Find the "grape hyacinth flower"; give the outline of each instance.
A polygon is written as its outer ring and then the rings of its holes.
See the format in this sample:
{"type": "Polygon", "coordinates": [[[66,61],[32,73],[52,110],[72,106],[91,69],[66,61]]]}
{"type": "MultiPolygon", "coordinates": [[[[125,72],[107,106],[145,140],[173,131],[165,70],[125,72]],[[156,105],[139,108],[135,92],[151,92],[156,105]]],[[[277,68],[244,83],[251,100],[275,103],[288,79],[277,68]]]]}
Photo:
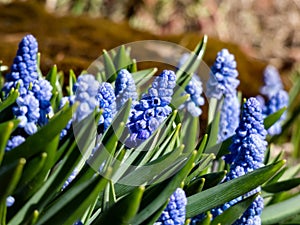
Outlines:
{"type": "Polygon", "coordinates": [[[96,98],[99,104],[99,108],[103,109],[103,112],[101,116],[99,121],[99,125],[103,125],[105,130],[109,127],[116,112],[116,99],[115,95],[114,90],[111,84],[106,82],[104,82],[100,84],[96,98]]]}
{"type": "Polygon", "coordinates": [[[204,98],[201,96],[203,91],[202,84],[201,80],[200,79],[197,75],[193,75],[190,81],[186,87],[185,88],[185,92],[182,94],[189,94],[190,96],[183,105],[180,106],[180,109],[185,108],[186,108],[189,113],[194,117],[197,117],[201,115],[202,113],[200,106],[203,106],[205,102],[204,98]]]}
{"type": "Polygon", "coordinates": [[[225,140],[234,134],[235,131],[238,126],[239,122],[240,110],[240,104],[238,99],[237,96],[226,96],[224,99],[222,106],[220,115],[220,119],[218,135],[218,143],[219,143],[225,140]]]}
{"type": "Polygon", "coordinates": [[[239,80],[237,79],[238,73],[237,69],[236,71],[237,64],[235,60],[234,55],[230,54],[228,50],[226,49],[222,49],[217,55],[216,59],[211,69],[210,77],[207,83],[207,96],[211,98],[212,97],[216,98],[217,99],[221,99],[222,96],[233,95],[237,94],[236,93],[236,89],[239,84],[239,80]]]}
{"type": "Polygon", "coordinates": [[[79,76],[76,83],[75,83],[73,88],[75,93],[75,101],[77,101],[80,103],[73,117],[73,120],[77,122],[81,121],[94,111],[95,108],[99,106],[99,102],[97,100],[97,96],[99,87],[99,83],[92,74],[85,74],[80,76],[79,76]]]}
{"type": "Polygon", "coordinates": [[[11,207],[15,202],[15,198],[11,196],[10,196],[6,198],[6,205],[7,207],[11,207]]]}
{"type": "Polygon", "coordinates": [[[63,185],[62,190],[64,190],[75,178],[79,172],[78,168],[75,168],[72,172],[70,176],[68,178],[63,185]]]}
{"type": "Polygon", "coordinates": [[[48,120],[47,115],[51,115],[53,112],[50,100],[52,96],[52,89],[53,89],[49,81],[42,79],[41,79],[33,82],[32,91],[37,99],[39,100],[40,116],[38,122],[38,124],[42,126],[48,123],[48,120]]]}
{"type": "Polygon", "coordinates": [[[21,144],[25,141],[25,138],[20,135],[16,135],[18,136],[14,136],[9,139],[6,146],[5,151],[9,151],[14,148],[15,148],[21,144]]]}
{"type": "MultiPolygon", "coordinates": [[[[62,109],[64,105],[68,102],[69,102],[69,106],[72,106],[74,104],[75,100],[75,96],[66,96],[61,99],[59,109],[62,109]]],[[[60,139],[61,139],[66,136],[71,127],[72,123],[72,119],[70,120],[69,120],[65,128],[63,129],[62,130],[60,134],[60,139]]]]}
{"type": "Polygon", "coordinates": [[[136,101],[138,97],[135,84],[131,74],[128,70],[124,69],[122,69],[118,74],[115,83],[115,90],[116,102],[117,110],[119,110],[126,102],[130,97],[132,100],[132,109],[136,103],[136,101]]]}
{"type": "Polygon", "coordinates": [[[39,102],[35,97],[32,92],[28,92],[28,94],[27,95],[19,96],[16,101],[16,106],[13,106],[12,111],[13,109],[13,114],[20,120],[19,127],[24,128],[25,132],[30,135],[34,134],[37,130],[37,128],[36,124],[38,120],[40,117],[40,113],[39,102]]]}
{"type": "Polygon", "coordinates": [[[7,74],[3,90],[7,96],[11,89],[17,87],[20,95],[17,99],[16,104],[13,108],[13,113],[17,118],[21,120],[19,127],[24,129],[27,134],[31,135],[37,131],[37,125],[43,126],[48,122],[48,118],[52,111],[50,100],[52,96],[52,87],[48,81],[38,77],[37,66],[37,62],[38,44],[35,38],[31,35],[26,35],[21,41],[15,58],[12,66],[11,67],[11,72],[7,74]]]}
{"type": "Polygon", "coordinates": [[[171,195],[170,200],[167,206],[162,213],[158,220],[153,224],[156,225],[168,225],[172,224],[177,225],[183,225],[185,222],[186,207],[187,203],[187,199],[184,190],[180,188],[177,188],[175,192],[171,195]]]}
{"type": "Polygon", "coordinates": [[[157,77],[156,77],[151,86],[146,94],[143,94],[142,98],[139,102],[134,108],[128,122],[127,126],[130,131],[130,136],[128,140],[127,138],[126,145],[129,147],[134,147],[138,145],[150,137],[150,136],[159,126],[172,111],[171,107],[167,106],[170,104],[172,97],[174,88],[176,84],[176,76],[174,72],[170,70],[165,70],[157,77]]]}
{"type": "Polygon", "coordinates": [[[11,67],[11,72],[7,74],[6,78],[6,82],[4,85],[3,90],[7,95],[11,89],[11,88],[16,87],[17,83],[21,80],[22,82],[22,86],[28,88],[30,83],[31,83],[38,79],[37,66],[37,62],[38,44],[34,36],[30,35],[27,35],[20,41],[16,56],[13,63],[11,67]]]}
{"type": "MultiPolygon", "coordinates": [[[[289,98],[288,93],[284,90],[280,90],[275,94],[274,94],[266,104],[264,108],[264,113],[265,115],[269,115],[274,113],[284,107],[286,107],[288,106],[289,98]]],[[[268,134],[273,135],[271,136],[276,135],[281,133],[282,127],[281,128],[282,123],[286,118],[286,111],[277,122],[274,124],[268,129],[268,134]]]]}
{"type": "MultiPolygon", "coordinates": [[[[225,156],[225,161],[230,164],[230,168],[229,172],[226,176],[224,182],[231,180],[246,174],[263,166],[264,156],[267,144],[265,140],[267,132],[264,128],[262,111],[258,101],[254,98],[250,98],[244,105],[241,120],[233,138],[233,142],[229,149],[230,153],[225,156]]],[[[234,225],[243,224],[253,224],[257,225],[261,224],[260,215],[263,208],[263,201],[261,196],[258,196],[243,214],[241,218],[235,221],[234,225]]],[[[259,187],[247,194],[231,201],[211,211],[213,218],[220,214],[231,206],[242,200],[242,199],[260,191],[260,187],[259,187]]]]}
{"type": "Polygon", "coordinates": [[[264,73],[264,85],[260,90],[261,94],[265,95],[269,99],[278,92],[278,91],[283,89],[283,85],[278,71],[274,66],[270,65],[269,65],[265,68],[264,73]]]}

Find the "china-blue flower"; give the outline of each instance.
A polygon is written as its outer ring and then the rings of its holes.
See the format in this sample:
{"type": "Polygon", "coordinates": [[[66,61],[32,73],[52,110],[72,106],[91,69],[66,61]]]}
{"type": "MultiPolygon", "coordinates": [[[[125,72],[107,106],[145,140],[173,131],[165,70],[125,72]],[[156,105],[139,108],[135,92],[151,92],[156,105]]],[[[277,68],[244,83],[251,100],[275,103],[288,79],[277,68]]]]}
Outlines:
{"type": "Polygon", "coordinates": [[[39,100],[40,116],[38,122],[39,125],[42,126],[48,123],[48,118],[47,116],[52,114],[53,112],[50,100],[52,96],[52,89],[53,89],[49,81],[48,81],[44,79],[41,79],[37,80],[32,83],[32,87],[31,91],[33,92],[35,97],[39,100]]]}
{"type": "Polygon", "coordinates": [[[11,137],[8,141],[5,149],[6,151],[10,151],[11,149],[15,148],[21,144],[25,141],[25,138],[24,137],[20,135],[18,135],[11,137]]]}
{"type": "Polygon", "coordinates": [[[185,88],[185,92],[182,94],[189,94],[190,96],[183,105],[180,106],[180,110],[182,108],[186,108],[189,113],[194,117],[197,117],[201,115],[202,113],[200,106],[203,106],[205,102],[204,98],[202,96],[203,89],[202,87],[202,83],[200,79],[197,75],[193,75],[187,86],[185,88]]]}
{"type": "Polygon", "coordinates": [[[101,116],[99,121],[99,125],[103,124],[105,130],[108,128],[112,121],[116,112],[116,99],[114,89],[110,83],[104,82],[100,84],[96,98],[99,104],[99,108],[103,109],[103,112],[101,116]]]}
{"type": "Polygon", "coordinates": [[[224,97],[224,99],[221,110],[220,115],[220,119],[218,135],[218,141],[219,143],[225,140],[234,134],[237,127],[238,127],[240,114],[240,104],[238,99],[237,96],[233,95],[232,96],[228,96],[224,97]]]}
{"type": "MultiPolygon", "coordinates": [[[[272,114],[276,112],[284,107],[287,107],[289,102],[289,97],[288,93],[284,90],[280,90],[276,93],[275,93],[265,105],[264,109],[264,113],[266,116],[272,114]]],[[[270,136],[276,135],[281,133],[282,129],[282,123],[286,118],[286,113],[285,111],[278,121],[268,129],[268,134],[272,135],[270,136]]]]}
{"type": "Polygon", "coordinates": [[[237,68],[236,70],[237,64],[235,60],[234,55],[230,54],[228,50],[226,49],[222,49],[217,55],[216,59],[211,69],[210,77],[207,83],[207,96],[209,97],[213,97],[217,99],[221,99],[222,96],[233,95],[237,94],[236,93],[236,89],[239,84],[239,80],[237,79],[238,73],[237,68]]]}
{"type": "Polygon", "coordinates": [[[265,95],[268,99],[269,99],[278,92],[278,91],[283,89],[283,85],[281,80],[280,75],[278,71],[274,66],[270,65],[269,65],[265,68],[264,73],[264,85],[260,90],[261,94],[265,95]]]}
{"type": "Polygon", "coordinates": [[[136,103],[136,101],[138,97],[134,80],[131,74],[128,70],[124,69],[120,70],[117,76],[115,83],[115,90],[116,102],[117,110],[119,110],[126,102],[130,97],[132,100],[132,106],[133,108],[136,103]]]}
{"type": "Polygon", "coordinates": [[[138,145],[150,137],[150,136],[159,126],[172,111],[171,107],[167,105],[169,105],[171,101],[173,93],[173,89],[176,84],[176,76],[174,72],[169,70],[165,70],[157,77],[156,77],[148,91],[148,93],[144,94],[138,104],[136,104],[129,119],[127,126],[130,131],[130,136],[128,140],[127,138],[126,145],[129,147],[134,147],[138,145]]]}
{"type": "Polygon", "coordinates": [[[97,97],[99,86],[100,86],[98,81],[97,81],[93,75],[89,74],[85,74],[79,76],[76,83],[74,85],[73,89],[75,93],[75,101],[77,101],[80,103],[73,117],[74,121],[78,122],[84,119],[85,118],[95,110],[95,108],[99,106],[99,102],[97,101],[97,97]]]}
{"type": "Polygon", "coordinates": [[[28,94],[23,96],[19,96],[16,101],[16,105],[12,107],[13,113],[13,114],[20,120],[19,127],[24,128],[25,132],[30,135],[34,134],[37,130],[37,126],[36,125],[40,117],[40,113],[39,102],[33,94],[32,92],[28,92],[28,94]]]}
{"type": "MultiPolygon", "coordinates": [[[[225,156],[225,161],[230,164],[230,168],[229,172],[226,176],[224,182],[231,180],[246,174],[263,166],[264,156],[267,144],[265,140],[267,131],[264,128],[262,110],[258,101],[254,98],[250,98],[243,106],[242,116],[239,125],[233,138],[233,142],[229,148],[230,152],[229,154],[225,156]]],[[[235,225],[242,224],[252,224],[259,225],[261,222],[259,217],[263,208],[263,200],[259,195],[244,213],[241,218],[234,223],[235,225]]],[[[221,206],[211,210],[213,217],[215,217],[233,205],[245,198],[260,191],[260,186],[244,196],[241,196],[221,206]]]]}
{"type": "Polygon", "coordinates": [[[6,78],[6,82],[4,85],[3,90],[6,94],[10,91],[12,87],[15,87],[18,81],[22,79],[22,83],[27,89],[29,86],[29,84],[38,79],[37,66],[37,62],[38,44],[34,36],[30,35],[26,35],[21,41],[18,48],[16,56],[15,55],[14,61],[11,67],[11,72],[7,74],[6,78]]]}
{"type": "MultiPolygon", "coordinates": [[[[63,108],[68,101],[70,107],[71,106],[74,104],[75,100],[75,96],[74,95],[72,96],[66,96],[61,99],[59,109],[63,108]]],[[[66,136],[71,127],[72,123],[72,119],[70,120],[69,120],[65,128],[63,129],[62,130],[60,134],[60,139],[61,139],[66,136]]]]}
{"type": "Polygon", "coordinates": [[[154,224],[155,225],[183,225],[185,222],[187,199],[184,190],[180,188],[177,188],[175,192],[171,195],[170,200],[167,206],[162,213],[159,218],[154,224]]]}
{"type": "Polygon", "coordinates": [[[15,198],[12,196],[10,196],[6,198],[6,206],[9,207],[13,206],[13,205],[15,202],[15,198]]]}

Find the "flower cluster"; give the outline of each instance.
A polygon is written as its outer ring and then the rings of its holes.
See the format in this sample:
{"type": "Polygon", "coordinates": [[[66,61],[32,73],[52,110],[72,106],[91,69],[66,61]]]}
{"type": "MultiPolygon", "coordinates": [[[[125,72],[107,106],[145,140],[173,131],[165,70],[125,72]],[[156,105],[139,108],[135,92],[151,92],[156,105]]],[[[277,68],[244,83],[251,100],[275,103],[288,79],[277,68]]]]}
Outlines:
{"type": "Polygon", "coordinates": [[[238,126],[239,122],[240,110],[240,103],[237,97],[238,96],[226,96],[224,99],[222,106],[220,115],[220,119],[218,135],[218,141],[219,143],[225,140],[234,134],[235,130],[238,126]]]}
{"type": "Polygon", "coordinates": [[[165,70],[157,77],[156,77],[148,91],[148,93],[144,94],[138,104],[136,104],[132,112],[132,116],[129,118],[129,122],[127,125],[130,130],[130,136],[127,142],[127,147],[133,147],[138,145],[142,142],[150,137],[150,136],[158,127],[164,120],[172,111],[171,107],[167,106],[170,104],[172,97],[174,88],[176,84],[176,76],[174,72],[169,70],[165,70]]]}
{"type": "Polygon", "coordinates": [[[130,97],[132,100],[132,106],[133,108],[136,103],[136,101],[138,97],[136,89],[135,83],[130,72],[128,70],[124,69],[120,70],[117,76],[115,83],[115,90],[116,102],[117,110],[119,110],[126,102],[130,97]]]}
{"type": "Polygon", "coordinates": [[[207,83],[207,93],[208,97],[213,97],[217,99],[219,99],[223,96],[231,95],[235,95],[236,93],[236,89],[239,84],[239,80],[237,79],[238,73],[237,69],[236,71],[237,64],[235,60],[234,55],[230,54],[228,50],[226,49],[222,49],[217,55],[216,59],[211,69],[210,77],[207,83]]]}
{"type": "MultiPolygon", "coordinates": [[[[258,101],[254,98],[250,98],[243,106],[242,117],[233,140],[233,142],[229,149],[231,153],[225,156],[225,160],[230,166],[230,170],[225,179],[225,182],[236,178],[246,174],[263,166],[264,154],[266,149],[267,143],[265,140],[267,132],[264,128],[262,111],[258,101]]],[[[260,217],[259,217],[263,207],[262,199],[259,195],[250,207],[246,211],[240,219],[233,224],[260,224],[260,217]]],[[[227,203],[222,206],[212,210],[212,213],[214,217],[220,214],[226,209],[240,201],[243,197],[240,197],[227,203]]],[[[253,194],[260,190],[260,187],[250,192],[253,194]]]]}
{"type": "Polygon", "coordinates": [[[82,120],[95,110],[95,108],[99,106],[99,102],[97,100],[97,96],[99,88],[99,82],[97,81],[96,80],[94,76],[90,74],[85,74],[78,77],[77,81],[74,85],[73,89],[75,93],[75,101],[79,102],[80,103],[73,117],[74,121],[78,122],[82,120]]]}
{"type": "Polygon", "coordinates": [[[17,135],[12,137],[11,136],[10,141],[9,139],[5,149],[7,151],[9,151],[14,148],[18,146],[24,142],[25,140],[25,138],[23,136],[17,135]]]}
{"type": "Polygon", "coordinates": [[[27,35],[21,41],[13,64],[11,67],[11,72],[7,74],[3,90],[6,95],[7,96],[12,88],[18,88],[20,95],[17,99],[15,106],[12,109],[14,115],[20,120],[19,127],[24,129],[25,132],[28,136],[33,134],[38,130],[37,126],[44,126],[48,121],[48,117],[52,112],[52,108],[50,102],[52,95],[52,87],[48,81],[41,78],[39,78],[37,70],[37,59],[38,45],[36,39],[31,35],[27,35]]]}
{"type": "Polygon", "coordinates": [[[156,225],[168,225],[172,224],[177,225],[181,225],[185,224],[185,217],[186,211],[187,199],[185,193],[181,188],[177,188],[175,192],[170,196],[170,200],[167,206],[164,210],[160,216],[160,218],[153,224],[156,225]]]}
{"type": "MultiPolygon", "coordinates": [[[[278,71],[274,66],[268,65],[264,71],[264,81],[265,85],[260,89],[261,94],[263,94],[267,99],[266,103],[263,98],[264,97],[260,96],[255,97],[261,102],[264,116],[267,116],[274,113],[284,107],[287,107],[289,101],[289,97],[287,92],[283,89],[283,85],[278,71]]],[[[281,127],[282,123],[286,118],[286,111],[277,122],[272,126],[268,129],[268,133],[273,136],[281,133],[281,127]]]]}
{"type": "Polygon", "coordinates": [[[217,55],[216,59],[211,69],[210,77],[207,83],[207,93],[208,97],[213,97],[220,100],[224,96],[221,112],[220,118],[218,138],[218,143],[223,141],[234,134],[234,132],[238,125],[239,121],[240,108],[240,104],[237,97],[237,87],[239,84],[239,80],[237,79],[238,73],[236,69],[237,64],[233,55],[229,53],[228,49],[222,49],[217,55]]]}
{"type": "Polygon", "coordinates": [[[205,102],[204,98],[201,96],[203,91],[202,84],[202,83],[198,76],[197,75],[193,75],[190,81],[186,87],[185,90],[186,91],[182,94],[189,94],[190,96],[186,101],[179,109],[184,108],[186,108],[189,113],[194,117],[197,117],[201,115],[202,113],[200,106],[203,106],[205,102]]]}
{"type": "Polygon", "coordinates": [[[269,65],[265,68],[264,73],[264,85],[260,90],[261,94],[262,94],[268,97],[269,99],[277,93],[278,91],[283,89],[283,85],[281,80],[280,75],[278,71],[274,66],[270,65],[269,65]]]}
{"type": "Polygon", "coordinates": [[[27,35],[20,41],[16,56],[13,63],[11,67],[11,72],[7,74],[6,78],[6,82],[4,85],[3,90],[7,95],[11,89],[11,88],[15,87],[19,81],[22,87],[29,87],[29,84],[37,80],[38,79],[37,66],[37,62],[38,44],[34,36],[30,35],[27,35]]]}
{"type": "Polygon", "coordinates": [[[100,84],[96,98],[99,104],[99,106],[102,110],[103,108],[103,112],[100,119],[99,124],[104,126],[104,130],[106,130],[111,123],[113,118],[116,113],[116,98],[114,93],[114,89],[110,83],[108,83],[104,82],[100,84]]]}

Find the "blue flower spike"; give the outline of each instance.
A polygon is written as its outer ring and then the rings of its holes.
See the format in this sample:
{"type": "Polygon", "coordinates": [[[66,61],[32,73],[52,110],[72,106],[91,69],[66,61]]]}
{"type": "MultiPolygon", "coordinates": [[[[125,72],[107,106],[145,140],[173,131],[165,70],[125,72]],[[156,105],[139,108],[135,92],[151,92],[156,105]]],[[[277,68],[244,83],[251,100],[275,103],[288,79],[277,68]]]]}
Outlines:
{"type": "Polygon", "coordinates": [[[165,70],[157,77],[156,77],[148,91],[148,93],[144,94],[138,104],[136,104],[129,119],[127,126],[130,131],[130,136],[128,140],[127,138],[126,145],[129,147],[136,147],[145,140],[149,138],[154,131],[158,128],[172,111],[171,107],[167,105],[169,105],[171,101],[173,93],[173,90],[176,84],[176,76],[174,72],[170,70],[165,70]]]}
{"type": "MultiPolygon", "coordinates": [[[[283,107],[287,107],[289,103],[289,97],[288,93],[284,90],[280,90],[275,94],[274,94],[266,104],[264,109],[264,113],[265,115],[269,115],[274,113],[283,108],[283,107]]],[[[282,123],[286,118],[287,115],[285,111],[280,118],[280,119],[268,129],[268,134],[271,135],[271,136],[280,134],[282,130],[282,123]]]]}
{"type": "Polygon", "coordinates": [[[75,93],[75,101],[77,101],[80,103],[73,117],[73,120],[77,122],[81,121],[85,118],[95,110],[95,108],[99,106],[99,102],[97,101],[97,97],[99,86],[100,86],[98,81],[97,81],[93,75],[89,74],[86,74],[79,76],[76,83],[75,83],[73,88],[75,93]]]}
{"type": "Polygon", "coordinates": [[[270,65],[269,65],[265,68],[264,73],[264,85],[260,90],[261,94],[262,94],[268,97],[269,99],[278,92],[278,91],[283,89],[283,85],[281,80],[280,75],[278,71],[274,66],[270,65]]]}
{"type": "Polygon", "coordinates": [[[158,220],[153,224],[156,225],[181,225],[185,224],[185,220],[187,200],[184,190],[180,188],[177,188],[175,192],[171,195],[170,200],[167,206],[162,213],[158,220]]]}
{"type": "Polygon", "coordinates": [[[210,77],[207,83],[207,96],[211,98],[212,97],[216,98],[217,99],[221,99],[222,96],[232,95],[236,94],[236,89],[239,84],[239,80],[237,79],[238,73],[237,68],[236,70],[237,64],[235,60],[234,55],[230,54],[228,50],[226,49],[222,49],[217,55],[216,59],[211,69],[210,77]]]}
{"type": "Polygon", "coordinates": [[[38,76],[37,67],[37,62],[38,44],[33,35],[26,35],[21,41],[15,58],[12,66],[11,67],[11,72],[7,74],[3,90],[7,96],[11,89],[18,87],[20,95],[17,99],[16,103],[13,107],[13,113],[20,121],[19,127],[24,129],[28,136],[35,133],[39,126],[43,126],[48,122],[48,118],[53,114],[50,102],[52,95],[52,87],[48,81],[43,79],[38,76]]]}
{"type": "Polygon", "coordinates": [[[99,104],[99,108],[103,109],[103,112],[100,118],[99,125],[102,124],[103,124],[105,130],[108,128],[112,121],[116,113],[116,99],[114,89],[110,83],[104,82],[100,84],[96,98],[99,104]]]}
{"type": "Polygon", "coordinates": [[[225,97],[221,108],[220,119],[218,135],[218,143],[219,143],[225,140],[233,135],[239,123],[240,109],[240,104],[239,100],[236,95],[232,96],[227,96],[225,97]]]}
{"type": "Polygon", "coordinates": [[[117,110],[118,110],[124,105],[129,98],[133,99],[132,100],[132,109],[136,103],[138,97],[134,80],[131,74],[128,70],[124,69],[122,69],[118,74],[116,79],[115,86],[115,91],[117,110]]]}
{"type": "MultiPolygon", "coordinates": [[[[262,111],[258,101],[254,98],[249,98],[243,108],[241,120],[234,136],[232,145],[229,147],[230,153],[225,156],[225,161],[230,164],[230,168],[229,172],[226,176],[224,182],[234,179],[257,169],[263,166],[264,156],[267,144],[265,140],[267,132],[264,128],[262,111]]],[[[259,195],[244,213],[241,218],[234,222],[234,225],[243,224],[260,225],[261,223],[260,215],[263,208],[263,199],[259,195]]],[[[231,201],[211,211],[214,218],[233,205],[245,198],[260,191],[260,186],[245,195],[231,201]]]]}
{"type": "Polygon", "coordinates": [[[18,48],[17,53],[14,59],[14,61],[11,67],[11,72],[7,74],[6,78],[6,82],[3,88],[4,92],[8,94],[12,87],[16,87],[17,83],[21,80],[21,85],[29,88],[29,84],[33,82],[38,79],[37,67],[37,63],[38,43],[33,35],[26,35],[21,41],[18,48]]]}

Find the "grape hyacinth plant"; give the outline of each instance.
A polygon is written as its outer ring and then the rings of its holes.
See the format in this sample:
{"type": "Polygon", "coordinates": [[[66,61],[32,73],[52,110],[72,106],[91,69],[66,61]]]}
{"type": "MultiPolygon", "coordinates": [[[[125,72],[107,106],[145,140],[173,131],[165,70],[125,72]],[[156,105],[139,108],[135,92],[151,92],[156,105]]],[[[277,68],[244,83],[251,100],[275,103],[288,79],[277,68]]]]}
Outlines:
{"type": "Polygon", "coordinates": [[[145,140],[149,138],[152,134],[166,118],[172,111],[171,107],[169,106],[175,85],[176,76],[174,72],[169,70],[165,70],[157,77],[156,77],[148,91],[148,93],[144,94],[138,104],[136,104],[132,112],[132,116],[130,117],[127,125],[130,130],[130,136],[127,142],[128,147],[133,147],[137,146],[145,140]]]}
{"type": "Polygon", "coordinates": [[[170,224],[183,225],[185,224],[185,220],[186,208],[187,201],[185,193],[181,188],[177,188],[175,192],[170,196],[170,200],[167,206],[162,213],[159,218],[154,224],[155,225],[168,225],[170,224]]]}
{"type": "MultiPolygon", "coordinates": [[[[244,175],[263,166],[264,159],[267,143],[265,140],[267,132],[264,128],[262,111],[258,101],[254,98],[250,98],[243,106],[242,117],[239,125],[236,131],[236,134],[233,138],[233,142],[229,149],[230,153],[225,156],[225,160],[230,166],[229,172],[226,176],[224,182],[231,180],[244,175]]],[[[261,223],[260,215],[263,208],[263,200],[261,196],[258,196],[247,210],[246,210],[241,218],[234,222],[235,225],[240,224],[251,224],[260,225],[261,223]]],[[[212,215],[215,217],[223,212],[231,206],[242,200],[244,197],[239,197],[238,199],[230,201],[222,206],[212,210],[212,215]]],[[[250,191],[251,195],[261,190],[258,186],[254,191],[250,191]]],[[[248,197],[249,193],[244,196],[248,197]]]]}
{"type": "MultiPolygon", "coordinates": [[[[1,83],[0,118],[0,223],[5,225],[84,224],[94,225],[101,224],[173,225],[196,224],[300,224],[299,216],[292,217],[291,213],[300,214],[299,195],[295,190],[300,183],[296,173],[300,169],[282,159],[285,154],[276,152],[267,146],[278,144],[271,139],[266,139],[267,132],[277,121],[279,109],[288,104],[287,93],[280,89],[262,107],[256,99],[251,97],[241,107],[237,92],[239,83],[237,66],[232,53],[225,49],[219,52],[213,65],[209,79],[197,71],[204,54],[207,41],[206,35],[192,53],[185,55],[184,64],[173,63],[176,71],[165,69],[155,77],[157,68],[139,68],[138,59],[133,59],[134,45],[122,46],[111,51],[104,51],[104,57],[100,57],[91,68],[77,76],[71,71],[68,77],[54,66],[46,76],[40,71],[37,58],[37,40],[31,35],[26,35],[22,40],[10,71],[4,71],[5,83],[1,83]],[[205,96],[214,98],[219,108],[210,107],[211,102],[204,101],[205,96]],[[203,89],[203,85],[207,86],[207,93],[203,89]],[[147,92],[141,91],[146,86],[147,92]]],[[[285,127],[293,123],[292,116],[285,127]]],[[[174,44],[169,49],[176,48],[174,44]]],[[[282,132],[276,128],[277,133],[282,132]]]]}

